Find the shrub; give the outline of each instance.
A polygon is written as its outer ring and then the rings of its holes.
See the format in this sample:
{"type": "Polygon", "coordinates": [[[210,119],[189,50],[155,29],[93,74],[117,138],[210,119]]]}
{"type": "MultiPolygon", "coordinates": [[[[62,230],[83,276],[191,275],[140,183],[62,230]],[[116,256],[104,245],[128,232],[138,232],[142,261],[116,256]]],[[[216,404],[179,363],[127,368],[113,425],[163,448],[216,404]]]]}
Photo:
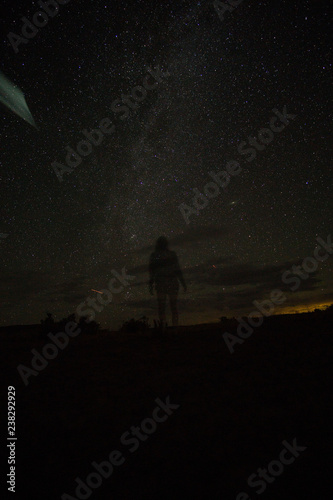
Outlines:
{"type": "MultiPolygon", "coordinates": [[[[73,313],[57,322],[54,319],[52,313],[47,313],[47,317],[41,320],[41,335],[46,337],[48,333],[52,333],[65,332],[65,328],[68,322],[77,322],[75,318],[75,314],[73,313]]],[[[100,325],[95,321],[87,322],[88,317],[81,317],[78,323],[79,328],[80,328],[82,333],[93,335],[97,334],[100,330],[100,325]]]]}
{"type": "Polygon", "coordinates": [[[149,319],[145,316],[144,316],[137,320],[133,318],[125,322],[124,322],[119,331],[129,333],[133,333],[144,332],[148,330],[149,328],[149,319]]]}

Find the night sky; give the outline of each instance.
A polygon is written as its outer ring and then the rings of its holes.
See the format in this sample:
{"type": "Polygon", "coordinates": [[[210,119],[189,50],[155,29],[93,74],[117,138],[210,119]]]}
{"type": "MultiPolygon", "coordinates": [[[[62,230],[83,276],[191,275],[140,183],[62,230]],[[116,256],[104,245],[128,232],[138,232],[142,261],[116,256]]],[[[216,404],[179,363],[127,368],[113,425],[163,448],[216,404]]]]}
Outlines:
{"type": "Polygon", "coordinates": [[[157,238],[164,234],[170,241],[170,248],[177,252],[189,290],[180,293],[180,324],[191,324],[216,321],[222,316],[238,316],[254,310],[253,300],[264,300],[275,287],[284,291],[288,299],[275,312],[306,311],[333,302],[332,256],[318,266],[294,293],[280,278],[284,272],[313,254],[317,236],[326,241],[332,230],[332,190],[330,125],[331,119],[331,87],[330,14],[328,1],[298,1],[260,2],[245,0],[221,21],[211,1],[206,2],[90,1],[69,0],[27,44],[21,43],[16,54],[7,37],[9,31],[21,35],[22,17],[30,19],[40,9],[38,2],[3,0],[5,14],[1,19],[2,46],[1,71],[23,91],[37,129],[1,104],[1,215],[0,219],[1,291],[1,325],[39,323],[49,310],[57,320],[75,311],[80,303],[108,286],[112,269],[120,273],[123,266],[135,279],[95,316],[103,327],[118,328],[124,320],[145,316],[157,318],[156,299],[148,294],[148,259],[157,238]],[[60,183],[51,163],[65,163],[66,149],[86,139],[81,131],[95,129],[107,117],[116,128],[71,172],[64,173],[60,183]],[[202,193],[206,184],[213,181],[208,172],[221,172],[231,160],[239,162],[243,171],[186,222],[179,208],[182,203],[192,206],[195,187],[202,193]],[[275,108],[282,113],[284,106],[295,118],[249,161],[250,154],[239,154],[240,143],[258,135],[260,129],[268,127],[275,108]],[[127,117],[112,110],[112,103],[141,85],[147,75],[159,66],[164,76],[127,117]]]}

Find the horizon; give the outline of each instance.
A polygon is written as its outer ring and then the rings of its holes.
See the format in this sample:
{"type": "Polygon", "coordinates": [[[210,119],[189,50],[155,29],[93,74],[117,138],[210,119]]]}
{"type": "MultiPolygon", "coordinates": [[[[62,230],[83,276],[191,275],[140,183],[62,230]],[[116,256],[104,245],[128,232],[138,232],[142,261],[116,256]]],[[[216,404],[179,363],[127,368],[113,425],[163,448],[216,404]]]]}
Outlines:
{"type": "MultiPolygon", "coordinates": [[[[302,307],[296,311],[291,305],[290,310],[287,308],[275,312],[266,317],[262,315],[258,312],[258,315],[252,317],[258,317],[263,316],[265,320],[267,317],[271,317],[289,315],[294,315],[309,314],[313,313],[317,310],[324,312],[328,308],[333,305],[333,303],[329,303],[325,304],[316,304],[311,306],[311,308],[307,306],[302,307]]],[[[219,318],[209,322],[191,323],[183,323],[179,324],[179,328],[185,327],[211,325],[218,325],[222,322],[219,318]]],[[[41,320],[46,318],[41,318],[40,323],[13,324],[4,325],[0,326],[0,330],[9,327],[14,327],[37,326],[41,326],[41,320]]],[[[110,329],[100,324],[102,331],[118,332],[122,325],[121,325],[116,329],[110,329]]],[[[248,315],[244,314],[243,315],[231,316],[226,317],[227,320],[237,319],[237,317],[248,318],[248,315]]],[[[128,321],[131,319],[138,320],[142,319],[142,315],[141,317],[128,318],[124,321],[128,321]]],[[[54,318],[56,324],[57,323],[65,318],[54,318]]],[[[150,324],[150,328],[154,328],[153,324],[150,324]]],[[[151,323],[151,318],[148,317],[149,322],[151,323]]]]}

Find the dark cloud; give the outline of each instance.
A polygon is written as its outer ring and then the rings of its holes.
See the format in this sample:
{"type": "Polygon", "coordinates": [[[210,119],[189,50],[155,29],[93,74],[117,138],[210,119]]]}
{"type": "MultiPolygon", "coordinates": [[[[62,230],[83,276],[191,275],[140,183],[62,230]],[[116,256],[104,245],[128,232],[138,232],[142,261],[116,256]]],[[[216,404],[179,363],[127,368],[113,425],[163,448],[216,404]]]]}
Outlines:
{"type": "Polygon", "coordinates": [[[3,273],[1,277],[0,288],[1,295],[4,299],[8,294],[12,297],[15,296],[15,302],[22,301],[28,298],[32,295],[38,293],[42,290],[47,290],[48,284],[48,276],[46,273],[29,270],[21,270],[11,273],[3,273]]]}
{"type": "MultiPolygon", "coordinates": [[[[279,288],[283,290],[290,290],[290,285],[286,284],[282,282],[282,273],[291,269],[293,265],[300,265],[302,261],[298,260],[293,262],[285,262],[278,265],[261,266],[249,263],[247,264],[236,264],[226,267],[213,268],[207,264],[203,265],[195,266],[185,271],[190,274],[193,282],[200,284],[204,284],[214,286],[233,286],[246,285],[255,286],[259,288],[266,289],[279,288]]],[[[301,280],[303,289],[312,290],[314,285],[320,282],[316,277],[319,272],[318,270],[311,274],[307,280],[301,280]]]]}
{"type": "Polygon", "coordinates": [[[152,298],[148,299],[135,300],[126,302],[126,305],[130,305],[131,308],[138,308],[147,309],[155,311],[156,309],[156,296],[154,301],[152,298]]]}
{"type": "Polygon", "coordinates": [[[86,277],[80,276],[73,278],[68,281],[57,282],[57,277],[47,273],[31,270],[21,270],[16,272],[2,274],[2,278],[0,284],[0,291],[3,301],[2,305],[13,303],[13,294],[14,296],[16,305],[37,300],[43,304],[55,300],[53,299],[62,300],[67,304],[73,304],[78,303],[87,297],[79,291],[83,287],[86,277]]]}
{"type": "Polygon", "coordinates": [[[170,244],[178,246],[185,246],[189,243],[192,243],[201,241],[205,241],[212,239],[220,239],[229,236],[232,232],[231,230],[225,227],[211,225],[209,226],[198,226],[193,228],[191,227],[184,231],[184,233],[177,235],[170,239],[170,244]]]}
{"type": "MultiPolygon", "coordinates": [[[[206,242],[207,240],[214,239],[221,239],[229,236],[232,232],[231,230],[225,227],[210,225],[206,226],[201,226],[189,227],[184,230],[184,232],[168,238],[170,246],[185,247],[191,243],[196,243],[202,241],[206,242]]],[[[145,246],[135,251],[135,253],[140,254],[148,253],[153,251],[155,246],[155,242],[154,244],[145,246]]]]}

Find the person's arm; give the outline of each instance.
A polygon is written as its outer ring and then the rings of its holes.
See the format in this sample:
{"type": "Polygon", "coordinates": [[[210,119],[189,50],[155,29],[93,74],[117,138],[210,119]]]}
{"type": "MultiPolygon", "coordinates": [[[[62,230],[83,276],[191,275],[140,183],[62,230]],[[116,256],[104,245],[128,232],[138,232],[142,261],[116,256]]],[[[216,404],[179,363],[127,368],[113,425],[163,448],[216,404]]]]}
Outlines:
{"type": "Polygon", "coordinates": [[[155,274],[154,271],[153,258],[153,254],[151,254],[149,264],[149,274],[150,278],[149,281],[149,290],[152,295],[153,293],[154,275],[155,274]]]}
{"type": "Polygon", "coordinates": [[[187,287],[184,279],[183,274],[180,267],[177,255],[175,253],[175,269],[176,275],[183,287],[186,292],[187,287]]]}

